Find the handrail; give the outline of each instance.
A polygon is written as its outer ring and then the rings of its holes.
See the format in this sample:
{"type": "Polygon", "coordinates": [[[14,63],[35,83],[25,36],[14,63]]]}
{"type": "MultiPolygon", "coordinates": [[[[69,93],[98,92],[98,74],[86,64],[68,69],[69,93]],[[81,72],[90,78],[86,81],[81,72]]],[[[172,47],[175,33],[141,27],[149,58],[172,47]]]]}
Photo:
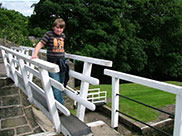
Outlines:
{"type": "Polygon", "coordinates": [[[59,68],[58,65],[51,63],[47,61],[42,60],[37,58],[38,59],[31,59],[30,60],[31,56],[28,56],[22,53],[13,51],[13,50],[8,48],[1,45],[0,44],[0,49],[1,49],[5,50],[14,55],[20,58],[25,60],[26,61],[38,66],[45,69],[50,72],[54,73],[59,72],[59,68]]]}
{"type": "MultiPolygon", "coordinates": [[[[47,117],[52,121],[57,132],[59,132],[62,130],[60,120],[59,118],[57,109],[58,109],[64,113],[67,116],[71,115],[70,114],[69,110],[63,105],[59,103],[55,99],[53,95],[52,86],[64,92],[67,96],[76,101],[81,105],[91,110],[95,110],[95,105],[81,96],[75,94],[68,90],[60,83],[53,79],[49,77],[48,72],[48,71],[54,73],[59,72],[59,68],[58,65],[39,59],[29,59],[32,57],[26,52],[30,50],[26,47],[26,51],[21,48],[16,48],[10,49],[1,45],[0,44],[0,48],[2,52],[3,61],[5,62],[5,67],[7,74],[7,76],[11,78],[15,83],[16,86],[20,87],[23,92],[28,96],[29,101],[34,103],[39,108],[40,108],[47,117]],[[44,88],[43,89],[41,88],[33,82],[32,78],[30,78],[31,75],[35,76],[40,79],[42,84],[40,85],[44,88]]],[[[99,80],[97,79],[84,74],[85,73],[81,74],[77,72],[71,70],[70,75],[72,75],[76,78],[81,80],[82,82],[94,84],[96,85],[99,84],[99,80]]]]}
{"type": "MultiPolygon", "coordinates": [[[[104,66],[111,67],[112,67],[112,61],[106,60],[95,58],[83,56],[75,55],[67,53],[65,53],[65,57],[71,59],[81,61],[90,63],[104,66]]],[[[20,46],[19,48],[23,49],[28,50],[34,51],[35,48],[30,47],[20,46]]],[[[39,52],[43,53],[47,53],[47,50],[43,49],[39,49],[41,50],[39,52]]],[[[18,49],[17,47],[13,49],[18,49]]]]}
{"type": "Polygon", "coordinates": [[[143,85],[157,89],[174,94],[176,94],[176,100],[175,117],[174,130],[173,135],[176,136],[181,136],[182,134],[182,106],[181,108],[182,102],[182,88],[181,86],[173,85],[166,83],[153,80],[141,77],[128,74],[112,70],[106,69],[104,70],[104,74],[112,77],[112,110],[111,125],[113,128],[117,128],[118,126],[118,122],[119,100],[119,96],[118,98],[119,90],[119,81],[120,79],[143,85]]]}
{"type": "MultiPolygon", "coordinates": [[[[83,69],[82,73],[80,73],[70,70],[69,75],[70,76],[77,79],[81,80],[80,90],[80,94],[79,94],[83,99],[87,99],[89,84],[97,85],[99,84],[99,80],[95,78],[91,77],[91,72],[93,63],[94,64],[109,67],[113,66],[112,65],[112,61],[101,59],[89,57],[76,55],[65,53],[65,57],[69,59],[72,59],[78,61],[82,61],[84,63],[83,68],[83,69]]],[[[85,112],[85,107],[80,103],[78,103],[77,113],[77,117],[81,120],[83,121],[84,120],[85,112]]],[[[33,53],[35,48],[28,47],[22,46],[18,47],[20,48],[15,47],[12,49],[17,50],[21,50],[21,52],[29,53],[30,55],[30,50],[32,54],[33,53]]],[[[47,51],[43,49],[42,49],[38,52],[44,53],[48,52],[47,51]]]]}
{"type": "Polygon", "coordinates": [[[122,79],[126,81],[128,81],[139,84],[143,85],[157,89],[164,91],[166,91],[170,93],[175,94],[182,95],[182,91],[179,90],[182,89],[182,87],[166,83],[158,81],[157,81],[150,79],[145,78],[132,75],[124,73],[111,70],[107,69],[105,69],[104,72],[105,75],[111,76],[117,78],[122,79]]]}

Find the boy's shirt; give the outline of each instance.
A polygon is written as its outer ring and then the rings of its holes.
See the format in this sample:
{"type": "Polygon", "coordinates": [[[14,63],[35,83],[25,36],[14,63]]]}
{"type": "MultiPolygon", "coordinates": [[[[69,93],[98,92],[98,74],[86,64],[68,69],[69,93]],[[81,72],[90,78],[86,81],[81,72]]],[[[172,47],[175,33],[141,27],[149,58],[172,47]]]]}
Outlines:
{"type": "Polygon", "coordinates": [[[59,60],[57,59],[64,58],[65,53],[64,48],[64,44],[65,34],[63,33],[60,35],[55,34],[53,31],[49,31],[45,33],[45,34],[40,41],[47,47],[47,61],[55,63],[59,60]]]}

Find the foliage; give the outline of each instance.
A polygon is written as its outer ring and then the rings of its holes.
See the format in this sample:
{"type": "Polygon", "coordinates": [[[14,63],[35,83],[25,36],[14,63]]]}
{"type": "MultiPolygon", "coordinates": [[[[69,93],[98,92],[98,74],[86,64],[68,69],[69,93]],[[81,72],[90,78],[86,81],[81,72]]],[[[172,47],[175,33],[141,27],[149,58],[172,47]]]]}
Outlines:
{"type": "Polygon", "coordinates": [[[47,30],[41,29],[40,27],[36,27],[32,29],[29,29],[30,34],[36,37],[41,37],[45,34],[47,30]]]}
{"type": "Polygon", "coordinates": [[[31,43],[28,39],[28,34],[29,36],[28,29],[28,18],[25,17],[21,14],[13,10],[9,10],[2,8],[0,8],[0,37],[21,45],[28,46],[26,45],[31,45],[31,43]]]}
{"type": "Polygon", "coordinates": [[[144,50],[147,56],[147,64],[142,72],[146,75],[147,73],[151,78],[172,77],[182,77],[182,68],[181,70],[182,62],[182,44],[181,40],[182,34],[182,25],[181,21],[182,21],[181,7],[176,0],[157,0],[153,1],[145,0],[138,0],[134,1],[130,0],[128,2],[128,6],[125,7],[125,16],[135,24],[135,26],[139,26],[137,34],[137,37],[145,41],[145,46],[144,50]]]}
{"type": "Polygon", "coordinates": [[[30,19],[30,24],[31,28],[39,27],[44,30],[50,30],[53,20],[59,17],[63,18],[66,22],[66,26],[65,33],[67,37],[65,45],[66,51],[71,53],[105,59],[112,60],[113,62],[113,69],[152,78],[164,80],[168,78],[179,79],[182,77],[182,49],[181,51],[182,45],[181,39],[182,33],[182,20],[181,7],[180,3],[175,0],[157,0],[153,1],[147,0],[100,0],[96,1],[84,0],[40,0],[40,2],[34,5],[35,9],[33,14],[30,19]]]}

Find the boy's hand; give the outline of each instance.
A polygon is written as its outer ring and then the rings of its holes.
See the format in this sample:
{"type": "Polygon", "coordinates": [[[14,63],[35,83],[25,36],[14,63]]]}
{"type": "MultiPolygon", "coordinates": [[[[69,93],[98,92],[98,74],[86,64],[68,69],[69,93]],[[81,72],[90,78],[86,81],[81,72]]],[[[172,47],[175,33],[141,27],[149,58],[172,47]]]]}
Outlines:
{"type": "Polygon", "coordinates": [[[39,57],[34,55],[30,58],[33,59],[35,59],[39,57]]]}

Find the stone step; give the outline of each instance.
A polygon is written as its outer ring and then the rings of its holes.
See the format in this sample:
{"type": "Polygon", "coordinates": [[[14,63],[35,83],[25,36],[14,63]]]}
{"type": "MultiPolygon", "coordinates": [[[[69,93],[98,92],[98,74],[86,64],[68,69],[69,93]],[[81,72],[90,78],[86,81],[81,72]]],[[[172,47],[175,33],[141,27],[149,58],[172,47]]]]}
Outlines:
{"type": "Polygon", "coordinates": [[[55,136],[59,135],[55,132],[43,132],[41,133],[28,135],[26,136],[55,136]]]}
{"type": "Polygon", "coordinates": [[[0,92],[1,96],[0,97],[5,97],[6,95],[6,97],[10,95],[18,95],[18,91],[16,91],[20,89],[16,87],[12,85],[13,86],[4,86],[0,88],[0,92]]]}
{"type": "Polygon", "coordinates": [[[62,125],[63,125],[65,131],[65,135],[78,136],[91,136],[93,135],[91,131],[90,127],[88,127],[85,123],[80,120],[75,116],[71,114],[72,115],[68,116],[63,115],[60,117],[62,125]]]}
{"type": "Polygon", "coordinates": [[[114,129],[107,125],[105,122],[101,121],[94,121],[96,122],[87,123],[87,124],[91,129],[94,136],[123,136],[121,134],[114,129]]]}
{"type": "MultiPolygon", "coordinates": [[[[12,79],[6,77],[6,75],[2,77],[2,75],[0,78],[0,89],[4,87],[5,86],[10,86],[14,85],[14,83],[12,79]]],[[[1,71],[0,74],[1,75],[1,71]]]]}

